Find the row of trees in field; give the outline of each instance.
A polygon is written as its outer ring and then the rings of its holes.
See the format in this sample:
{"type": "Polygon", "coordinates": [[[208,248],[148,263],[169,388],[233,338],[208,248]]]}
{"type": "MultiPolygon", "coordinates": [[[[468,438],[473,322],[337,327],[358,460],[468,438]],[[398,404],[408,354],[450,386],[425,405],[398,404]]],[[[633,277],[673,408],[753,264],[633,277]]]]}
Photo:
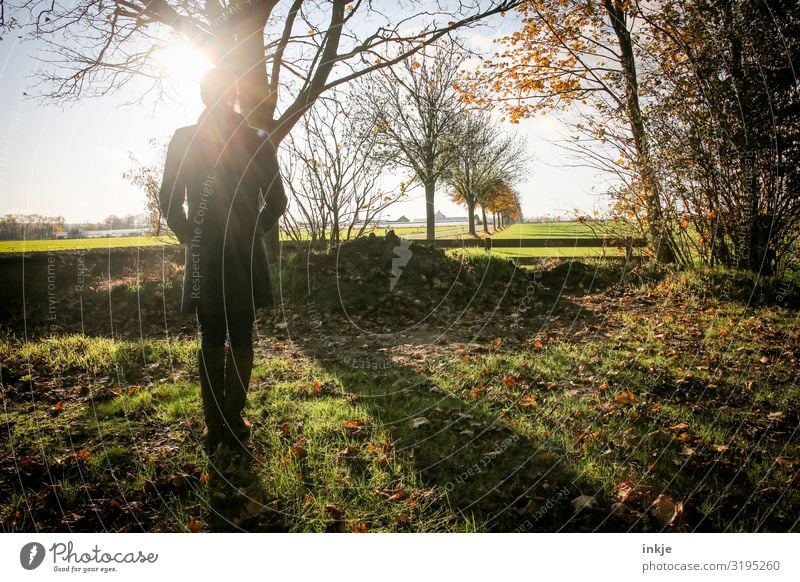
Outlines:
{"type": "Polygon", "coordinates": [[[53,238],[56,234],[64,231],[65,227],[65,219],[61,216],[54,217],[35,214],[7,214],[0,217],[0,240],[45,239],[53,238]]]}
{"type": "Polygon", "coordinates": [[[142,227],[141,217],[136,215],[126,215],[122,217],[114,215],[110,215],[103,220],[95,223],[66,224],[64,216],[48,216],[37,214],[8,214],[0,216],[0,240],[18,240],[51,239],[61,235],[77,238],[87,231],[100,230],[130,229],[142,227]]]}
{"type": "Polygon", "coordinates": [[[309,236],[312,240],[334,242],[362,235],[391,204],[403,199],[415,184],[424,188],[428,240],[435,239],[435,196],[438,186],[445,186],[454,201],[467,207],[470,234],[475,235],[475,211],[480,206],[483,227],[488,230],[487,211],[497,225],[521,218],[520,200],[513,186],[520,178],[528,160],[524,141],[500,128],[488,113],[465,104],[456,87],[466,55],[456,42],[438,42],[399,65],[367,75],[346,92],[337,92],[319,101],[300,122],[300,131],[291,133],[285,144],[284,177],[293,195],[290,210],[283,223],[291,236],[309,236]],[[402,174],[400,185],[385,185],[387,171],[402,174]]]}
{"type": "Polygon", "coordinates": [[[664,262],[692,263],[698,257],[705,262],[772,274],[791,263],[800,229],[800,96],[796,67],[800,59],[800,4],[792,1],[738,0],[565,0],[524,2],[517,9],[523,23],[517,31],[501,39],[501,50],[472,77],[472,87],[482,89],[468,96],[478,102],[487,102],[482,91],[488,84],[512,121],[556,109],[569,109],[574,114],[572,150],[588,163],[614,174],[620,185],[615,191],[616,210],[621,217],[638,221],[650,238],[655,255],[664,262]]]}

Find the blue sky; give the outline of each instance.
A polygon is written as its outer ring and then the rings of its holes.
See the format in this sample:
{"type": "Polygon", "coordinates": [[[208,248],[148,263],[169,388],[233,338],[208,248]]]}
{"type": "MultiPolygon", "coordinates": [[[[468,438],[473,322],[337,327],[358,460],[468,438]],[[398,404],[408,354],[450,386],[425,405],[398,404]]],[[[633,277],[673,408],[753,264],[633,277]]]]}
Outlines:
{"type": "MultiPolygon", "coordinates": [[[[144,211],[144,194],[123,179],[122,174],[130,168],[129,151],[144,161],[156,160],[158,155],[147,146],[150,138],[166,141],[176,127],[193,123],[202,109],[194,71],[176,73],[171,87],[176,99],[134,107],[123,105],[135,91],[64,104],[45,103],[24,97],[34,81],[31,76],[39,65],[34,58],[41,47],[34,42],[21,42],[15,34],[6,34],[0,45],[0,156],[0,214],[16,212],[64,216],[67,222],[96,221],[110,215],[138,214],[144,211]]],[[[605,206],[600,196],[607,188],[606,180],[589,170],[563,166],[565,154],[552,143],[563,130],[556,115],[548,115],[521,123],[516,129],[527,137],[533,160],[528,178],[519,184],[525,215],[566,214],[576,207],[587,213],[605,206]]],[[[407,200],[389,209],[384,217],[395,218],[405,214],[411,218],[424,216],[424,193],[420,190],[412,190],[407,200]]],[[[443,191],[437,200],[437,208],[449,216],[464,215],[465,210],[449,202],[443,191]]],[[[490,45],[486,30],[472,39],[475,46],[490,45]]]]}

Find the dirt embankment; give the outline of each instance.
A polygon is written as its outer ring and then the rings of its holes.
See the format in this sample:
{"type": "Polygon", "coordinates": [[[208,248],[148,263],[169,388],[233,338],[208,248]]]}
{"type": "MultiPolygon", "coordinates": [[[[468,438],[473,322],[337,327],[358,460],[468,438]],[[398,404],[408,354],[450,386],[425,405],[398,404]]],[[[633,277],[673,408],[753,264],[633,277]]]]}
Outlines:
{"type": "Polygon", "coordinates": [[[163,334],[165,305],[172,311],[171,307],[180,302],[180,287],[184,250],[181,246],[166,245],[161,247],[97,249],[6,254],[0,255],[0,319],[2,326],[19,333],[81,332],[104,335],[130,334],[139,335],[141,322],[141,333],[151,334],[160,326],[163,334]]]}
{"type": "MultiPolygon", "coordinates": [[[[544,269],[519,270],[512,262],[480,253],[448,255],[422,241],[404,240],[390,233],[385,237],[372,236],[343,244],[326,252],[284,251],[272,267],[276,300],[285,304],[292,317],[323,322],[344,319],[365,332],[384,333],[427,323],[448,326],[466,313],[510,317],[535,303],[545,309],[563,293],[581,294],[614,284],[614,277],[599,277],[594,267],[572,262],[544,269]]],[[[184,251],[182,246],[104,249],[0,255],[0,325],[15,332],[31,334],[68,332],[133,337],[195,332],[194,317],[180,313],[184,251]]]]}

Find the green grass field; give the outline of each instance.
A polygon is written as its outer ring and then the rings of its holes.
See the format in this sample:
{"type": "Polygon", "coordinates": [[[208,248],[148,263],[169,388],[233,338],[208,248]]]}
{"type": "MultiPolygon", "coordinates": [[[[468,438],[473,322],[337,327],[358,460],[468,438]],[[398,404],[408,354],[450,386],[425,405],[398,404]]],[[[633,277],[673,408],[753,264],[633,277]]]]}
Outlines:
{"type": "MultiPolygon", "coordinates": [[[[142,236],[53,240],[0,241],[0,253],[39,252],[86,249],[96,249],[168,245],[177,244],[177,240],[172,235],[159,237],[153,236],[142,236]]],[[[622,230],[618,226],[598,224],[589,225],[576,222],[539,224],[514,224],[492,236],[498,239],[586,238],[601,236],[606,229],[609,234],[618,233],[622,230]]],[[[606,257],[623,256],[622,252],[614,249],[574,248],[561,248],[513,249],[494,249],[494,253],[504,258],[523,257],[606,257]]],[[[439,225],[437,229],[437,238],[459,238],[468,236],[466,225],[439,225]]],[[[393,229],[398,236],[412,236],[415,240],[425,233],[425,227],[398,227],[393,229]]],[[[388,229],[378,229],[373,232],[378,236],[385,236],[388,229]]],[[[484,233],[479,226],[479,235],[484,233]]]]}
{"type": "Polygon", "coordinates": [[[48,240],[0,241],[0,253],[39,252],[68,250],[117,248],[147,246],[156,246],[166,244],[177,244],[177,240],[172,236],[131,236],[127,237],[92,238],[74,239],[48,240]]]}

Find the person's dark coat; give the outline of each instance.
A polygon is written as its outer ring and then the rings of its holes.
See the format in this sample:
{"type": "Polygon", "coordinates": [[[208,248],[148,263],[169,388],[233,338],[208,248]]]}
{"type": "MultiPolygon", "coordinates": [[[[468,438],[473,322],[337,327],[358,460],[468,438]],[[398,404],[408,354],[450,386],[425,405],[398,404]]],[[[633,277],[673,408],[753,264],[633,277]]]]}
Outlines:
{"type": "Polygon", "coordinates": [[[266,233],[275,226],[286,207],[287,200],[280,175],[275,148],[265,133],[249,126],[243,116],[228,108],[222,107],[216,110],[206,110],[195,125],[178,128],[169,144],[159,201],[168,225],[186,248],[182,311],[193,312],[198,308],[207,316],[220,316],[226,313],[248,311],[255,314],[255,309],[273,305],[266,241],[266,233]],[[183,207],[187,201],[188,214],[183,207]]]}

